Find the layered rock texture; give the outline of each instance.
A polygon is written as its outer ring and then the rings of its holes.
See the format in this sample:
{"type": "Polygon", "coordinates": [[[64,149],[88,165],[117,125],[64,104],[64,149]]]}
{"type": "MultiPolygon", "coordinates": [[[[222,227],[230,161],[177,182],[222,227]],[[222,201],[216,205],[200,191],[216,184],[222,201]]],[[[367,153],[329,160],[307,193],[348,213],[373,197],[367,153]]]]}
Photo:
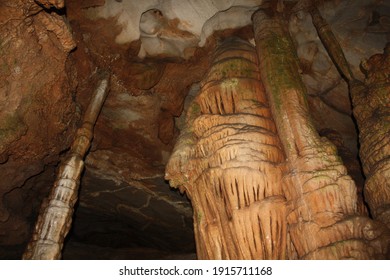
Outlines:
{"type": "MultiPolygon", "coordinates": [[[[0,259],[21,259],[30,240],[36,240],[34,231],[39,212],[53,196],[56,175],[64,173],[59,162],[66,162],[100,76],[100,70],[105,69],[110,73],[110,91],[94,127],[91,146],[86,152],[84,171],[73,179],[79,185],[78,200],[74,193],[70,196],[69,215],[58,224],[50,218],[47,225],[59,224],[69,231],[61,253],[64,259],[85,259],[244,258],[384,258],[389,204],[388,179],[388,49],[390,8],[386,1],[277,1],[245,0],[215,1],[179,0],[1,0],[0,8],[0,259]],[[289,72],[267,60],[268,54],[283,52],[284,39],[277,40],[272,47],[264,45],[265,39],[256,40],[252,16],[259,7],[270,9],[280,15],[284,32],[289,33],[289,72]],[[299,95],[288,94],[283,86],[272,90],[272,80],[292,71],[295,81],[301,79],[299,95]],[[338,46],[334,53],[325,39],[336,39],[338,46]],[[312,14],[310,3],[316,3],[321,18],[312,14]],[[280,99],[272,97],[278,89],[282,92],[280,99]],[[286,110],[277,114],[279,104],[286,110]],[[327,234],[336,228],[339,235],[327,234]],[[292,125],[283,124],[288,118],[292,125]]],[[[67,192],[60,192],[60,199],[68,199],[67,192]]]]}
{"type": "Polygon", "coordinates": [[[186,125],[177,143],[166,170],[166,179],[170,180],[170,185],[182,188],[190,198],[194,209],[194,223],[198,257],[206,259],[280,259],[285,257],[287,225],[285,221],[285,201],[282,191],[281,179],[282,173],[278,165],[283,161],[284,156],[260,78],[256,53],[252,45],[236,38],[225,40],[216,50],[211,69],[203,80],[200,91],[190,106],[187,116],[186,125]]]}

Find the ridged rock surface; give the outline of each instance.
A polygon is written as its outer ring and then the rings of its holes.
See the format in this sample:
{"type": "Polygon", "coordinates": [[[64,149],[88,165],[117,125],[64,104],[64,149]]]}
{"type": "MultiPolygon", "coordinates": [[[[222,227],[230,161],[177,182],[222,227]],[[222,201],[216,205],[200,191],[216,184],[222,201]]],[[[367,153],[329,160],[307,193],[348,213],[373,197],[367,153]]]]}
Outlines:
{"type": "MultiPolygon", "coordinates": [[[[97,69],[108,69],[111,73],[111,90],[96,125],[91,148],[88,153],[80,187],[80,194],[69,239],[63,253],[64,258],[94,258],[103,251],[106,258],[149,258],[193,256],[195,250],[191,205],[186,196],[169,188],[168,182],[164,180],[165,167],[180,132],[185,133],[183,121],[201,81],[209,68],[217,42],[233,35],[254,43],[251,13],[264,1],[254,0],[209,1],[105,0],[2,0],[0,6],[0,258],[21,258],[43,199],[54,182],[59,160],[67,151],[94,89],[97,69]]],[[[351,117],[351,109],[346,86],[323,48],[307,13],[302,12],[289,16],[289,27],[294,39],[301,65],[300,71],[309,90],[309,110],[314,119],[315,128],[335,143],[346,167],[362,177],[362,172],[357,162],[357,133],[351,117]]],[[[361,60],[382,51],[387,40],[389,5],[383,1],[364,0],[346,1],[321,1],[320,11],[330,24],[353,66],[354,74],[359,73],[358,66],[361,60]]],[[[260,139],[256,127],[270,128],[265,122],[257,118],[243,135],[251,135],[260,139]]],[[[242,122],[250,122],[250,118],[240,118],[232,131],[238,137],[243,130],[242,122]]],[[[213,124],[218,125],[228,120],[219,114],[214,117],[213,124]]],[[[232,96],[220,95],[227,109],[232,96]]],[[[203,106],[217,106],[209,99],[203,106]]],[[[288,10],[292,3],[284,1],[288,10]]],[[[203,135],[201,128],[197,133],[203,135]]]]}
{"type": "Polygon", "coordinates": [[[286,240],[285,201],[282,195],[281,177],[282,173],[279,165],[284,157],[270,112],[257,68],[257,57],[253,46],[247,42],[234,38],[223,42],[215,52],[212,66],[201,84],[201,89],[189,109],[186,127],[180,137],[166,170],[166,178],[170,180],[172,186],[180,187],[190,197],[194,212],[194,224],[198,258],[204,259],[280,259],[285,257],[286,240]]]}
{"type": "Polygon", "coordinates": [[[360,132],[359,139],[361,145],[360,154],[364,171],[366,176],[365,195],[369,206],[374,217],[384,223],[390,228],[390,43],[388,43],[384,50],[384,54],[377,54],[362,63],[362,68],[366,75],[365,86],[360,92],[356,93],[352,92],[352,98],[354,106],[354,114],[357,120],[360,132]]]}

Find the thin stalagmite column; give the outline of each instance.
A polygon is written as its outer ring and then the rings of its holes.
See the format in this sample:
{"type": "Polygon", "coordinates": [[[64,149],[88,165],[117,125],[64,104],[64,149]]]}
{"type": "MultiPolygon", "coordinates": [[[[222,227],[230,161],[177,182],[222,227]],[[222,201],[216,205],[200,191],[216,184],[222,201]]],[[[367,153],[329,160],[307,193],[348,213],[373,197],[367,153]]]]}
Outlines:
{"type": "Polygon", "coordinates": [[[349,85],[352,102],[354,116],[357,121],[359,130],[360,152],[360,157],[366,178],[364,193],[372,215],[376,219],[384,223],[390,228],[390,112],[390,42],[386,47],[383,55],[374,55],[368,60],[362,63],[362,68],[366,75],[366,79],[364,83],[354,78],[348,62],[345,57],[342,49],[332,31],[330,27],[320,13],[315,5],[309,5],[308,8],[312,17],[313,23],[317,30],[319,36],[329,54],[339,70],[349,85]]]}
{"type": "Polygon", "coordinates": [[[23,255],[23,259],[43,259],[47,260],[60,259],[64,240],[70,229],[71,225],[74,205],[78,198],[78,188],[82,171],[84,167],[84,158],[90,146],[93,136],[93,128],[108,92],[109,75],[104,73],[94,94],[84,116],[82,126],[77,131],[75,139],[67,156],[60,165],[56,180],[46,203],[41,207],[41,211],[38,217],[32,237],[23,255]]]}
{"type": "Polygon", "coordinates": [[[191,200],[194,211],[194,227],[198,259],[284,259],[286,254],[287,224],[285,218],[285,199],[282,194],[282,170],[280,165],[284,157],[260,79],[257,63],[257,56],[252,44],[237,38],[229,38],[223,42],[215,52],[213,63],[201,85],[201,89],[187,112],[186,126],[182,131],[166,169],[166,179],[170,179],[170,185],[185,191],[191,200]]]}
{"type": "Polygon", "coordinates": [[[383,258],[387,251],[389,242],[388,237],[384,234],[385,228],[366,217],[359,216],[357,212],[357,202],[356,187],[346,170],[337,154],[336,148],[327,139],[319,137],[310,118],[306,97],[306,89],[301,79],[295,49],[288,31],[288,25],[279,14],[269,9],[265,10],[260,9],[253,16],[253,20],[257,52],[259,57],[260,72],[268,98],[276,125],[287,159],[288,173],[283,176],[284,184],[283,190],[288,204],[287,217],[290,237],[299,259],[362,259],[383,258]]]}

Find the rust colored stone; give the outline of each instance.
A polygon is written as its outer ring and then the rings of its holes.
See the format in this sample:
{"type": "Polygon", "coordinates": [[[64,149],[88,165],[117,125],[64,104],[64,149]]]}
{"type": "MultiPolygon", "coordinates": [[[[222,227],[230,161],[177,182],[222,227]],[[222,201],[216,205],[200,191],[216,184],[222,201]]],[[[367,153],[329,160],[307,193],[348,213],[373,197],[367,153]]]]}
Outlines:
{"type": "MultiPolygon", "coordinates": [[[[24,243],[30,231],[29,221],[30,213],[24,209],[31,207],[31,200],[24,205],[8,203],[26,195],[29,191],[25,184],[26,180],[42,172],[47,164],[54,164],[58,161],[60,152],[69,147],[71,138],[75,131],[75,123],[78,119],[75,108],[73,97],[77,83],[74,71],[67,67],[67,62],[72,62],[69,58],[69,48],[65,50],[60,39],[53,32],[48,30],[47,25],[40,19],[53,20],[60,26],[66,27],[64,19],[54,14],[49,14],[33,1],[1,1],[0,16],[0,126],[0,172],[1,176],[0,191],[0,219],[1,245],[11,245],[24,243]]],[[[69,31],[64,30],[64,34],[69,31]]]]}

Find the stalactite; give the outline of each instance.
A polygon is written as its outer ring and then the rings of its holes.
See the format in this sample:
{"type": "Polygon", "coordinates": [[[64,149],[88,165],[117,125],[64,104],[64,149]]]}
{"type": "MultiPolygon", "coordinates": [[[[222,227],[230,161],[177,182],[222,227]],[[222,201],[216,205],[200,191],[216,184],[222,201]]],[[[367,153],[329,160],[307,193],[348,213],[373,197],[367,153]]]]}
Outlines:
{"type": "Polygon", "coordinates": [[[187,126],[183,131],[168,164],[165,177],[170,180],[171,186],[178,187],[190,197],[194,210],[194,224],[198,258],[203,259],[285,259],[287,231],[285,216],[285,200],[282,194],[281,178],[282,170],[280,163],[285,160],[264,92],[257,66],[257,57],[253,47],[247,42],[234,38],[229,38],[216,50],[212,67],[201,84],[201,90],[187,113],[187,126]]]}
{"type": "Polygon", "coordinates": [[[284,193],[288,202],[287,221],[289,225],[290,236],[298,257],[304,259],[362,259],[383,258],[387,252],[389,242],[388,237],[384,234],[385,228],[366,217],[362,217],[357,214],[357,204],[356,187],[346,170],[337,154],[336,148],[327,140],[318,136],[310,117],[306,99],[306,90],[299,74],[299,69],[294,47],[285,23],[279,14],[274,12],[269,9],[265,10],[260,9],[253,15],[254,30],[261,75],[287,159],[288,174],[284,175],[284,193]]]}
{"type": "Polygon", "coordinates": [[[24,259],[59,259],[61,256],[61,252],[64,240],[71,226],[73,211],[74,206],[78,198],[78,188],[82,171],[84,167],[84,158],[90,146],[93,136],[93,129],[107,94],[108,90],[109,77],[107,73],[103,73],[102,78],[97,88],[85,113],[82,125],[77,131],[75,139],[67,156],[60,166],[56,180],[48,198],[48,202],[42,205],[41,211],[38,217],[32,237],[23,256],[24,259]]]}
{"type": "Polygon", "coordinates": [[[330,52],[331,53],[331,57],[334,62],[336,66],[342,74],[348,81],[351,81],[355,78],[350,68],[340,45],[331,29],[329,25],[321,15],[315,5],[308,4],[308,9],[313,19],[313,23],[324,46],[328,51],[332,49],[335,50],[330,52]]]}

